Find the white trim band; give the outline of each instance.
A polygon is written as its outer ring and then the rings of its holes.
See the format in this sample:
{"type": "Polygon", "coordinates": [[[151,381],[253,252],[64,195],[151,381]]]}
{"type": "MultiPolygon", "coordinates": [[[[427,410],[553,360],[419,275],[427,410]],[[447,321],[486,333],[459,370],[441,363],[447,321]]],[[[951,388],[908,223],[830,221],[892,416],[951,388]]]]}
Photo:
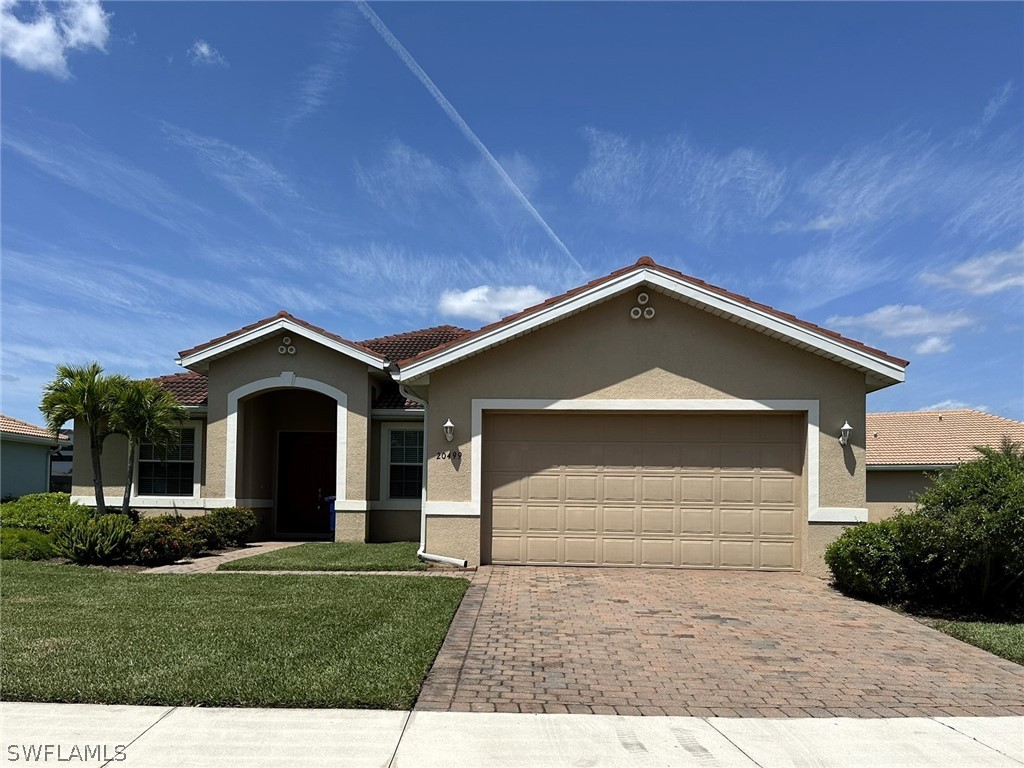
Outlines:
{"type": "MultiPolygon", "coordinates": [[[[143,496],[130,498],[130,505],[134,508],[185,509],[211,509],[235,507],[262,508],[269,508],[273,506],[273,501],[268,499],[203,498],[158,496],[148,497],[143,496]]],[[[95,495],[76,495],[71,497],[71,502],[87,506],[95,506],[95,495]]],[[[108,507],[121,508],[123,497],[107,497],[105,500],[108,507]]]]}
{"type": "Polygon", "coordinates": [[[427,517],[452,516],[480,517],[480,505],[478,501],[459,502],[449,501],[426,501],[424,510],[427,517]]]}
{"type": "Polygon", "coordinates": [[[848,508],[831,507],[827,508],[821,508],[809,513],[808,521],[811,523],[861,523],[868,522],[868,509],[864,508],[848,508]]]}

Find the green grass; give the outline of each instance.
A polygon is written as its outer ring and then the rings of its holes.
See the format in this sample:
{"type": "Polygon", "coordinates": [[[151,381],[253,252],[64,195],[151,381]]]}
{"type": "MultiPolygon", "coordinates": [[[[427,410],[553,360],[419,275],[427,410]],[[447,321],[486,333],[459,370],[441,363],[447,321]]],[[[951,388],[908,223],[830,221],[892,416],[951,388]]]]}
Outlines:
{"type": "Polygon", "coordinates": [[[995,623],[975,621],[939,621],[935,623],[936,628],[958,639],[979,647],[1011,661],[1024,665],[1024,623],[995,623]]]}
{"type": "Polygon", "coordinates": [[[238,570],[242,571],[263,570],[323,571],[354,570],[424,570],[428,568],[427,564],[419,560],[416,555],[418,544],[414,542],[403,542],[379,544],[342,543],[309,543],[221,564],[217,570],[238,570]]]}
{"type": "Polygon", "coordinates": [[[0,696],[3,700],[221,706],[411,708],[468,583],[464,579],[378,576],[145,575],[65,565],[3,561],[0,600],[0,696]]]}

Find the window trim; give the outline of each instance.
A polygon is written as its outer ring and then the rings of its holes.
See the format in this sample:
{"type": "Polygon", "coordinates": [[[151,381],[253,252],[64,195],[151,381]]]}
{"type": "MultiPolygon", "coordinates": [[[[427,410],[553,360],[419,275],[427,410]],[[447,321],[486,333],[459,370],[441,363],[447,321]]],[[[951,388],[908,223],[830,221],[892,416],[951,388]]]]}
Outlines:
{"type": "Polygon", "coordinates": [[[189,420],[182,425],[181,429],[195,429],[195,437],[193,467],[193,488],[191,496],[175,495],[139,495],[139,467],[141,450],[136,450],[134,461],[134,479],[129,503],[133,506],[137,505],[143,507],[147,505],[162,504],[174,505],[174,502],[193,501],[201,498],[203,461],[204,433],[204,422],[200,420],[189,420]]]}
{"type": "MultiPolygon", "coordinates": [[[[424,431],[422,422],[410,421],[392,421],[380,423],[380,484],[378,494],[378,501],[373,502],[374,507],[381,509],[420,509],[422,500],[422,492],[420,498],[413,498],[391,499],[390,494],[390,436],[393,431],[424,431]]],[[[426,477],[421,480],[421,488],[425,487],[426,477]]],[[[426,456],[426,445],[424,437],[423,451],[426,456]]]]}

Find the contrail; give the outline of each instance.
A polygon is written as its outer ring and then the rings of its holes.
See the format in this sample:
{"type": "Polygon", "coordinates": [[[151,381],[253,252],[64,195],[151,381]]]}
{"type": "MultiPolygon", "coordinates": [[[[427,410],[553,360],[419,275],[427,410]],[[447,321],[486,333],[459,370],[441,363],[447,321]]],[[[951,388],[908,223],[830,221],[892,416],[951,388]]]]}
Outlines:
{"type": "Polygon", "coordinates": [[[525,207],[558,248],[564,253],[581,272],[585,271],[579,262],[515,183],[499,162],[494,157],[414,58],[364,0],[357,0],[355,4],[364,16],[409,69],[425,87],[437,103],[455,124],[466,138],[492,167],[513,194],[525,207]]]}

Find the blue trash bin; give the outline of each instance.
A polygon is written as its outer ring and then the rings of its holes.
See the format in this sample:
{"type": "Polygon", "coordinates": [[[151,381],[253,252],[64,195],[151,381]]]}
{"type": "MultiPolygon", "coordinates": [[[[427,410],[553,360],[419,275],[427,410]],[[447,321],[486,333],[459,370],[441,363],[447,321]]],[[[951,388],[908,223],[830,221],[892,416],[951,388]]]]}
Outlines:
{"type": "Polygon", "coordinates": [[[335,530],[335,523],[336,519],[335,510],[335,506],[336,496],[329,496],[324,499],[327,503],[327,507],[329,515],[329,528],[333,533],[335,530]]]}

